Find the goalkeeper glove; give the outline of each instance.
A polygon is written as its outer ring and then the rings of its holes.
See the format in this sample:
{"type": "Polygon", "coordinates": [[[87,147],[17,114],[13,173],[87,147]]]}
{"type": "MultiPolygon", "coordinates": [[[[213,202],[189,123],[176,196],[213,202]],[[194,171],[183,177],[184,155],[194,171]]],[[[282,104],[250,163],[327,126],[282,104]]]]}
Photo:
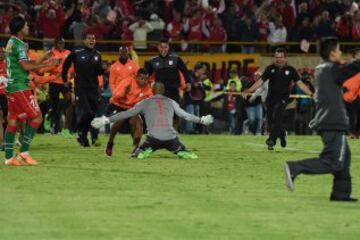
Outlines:
{"type": "Polygon", "coordinates": [[[207,126],[213,123],[214,119],[212,115],[205,115],[207,116],[202,116],[200,119],[200,123],[207,126]]]}
{"type": "Polygon", "coordinates": [[[94,118],[91,123],[92,127],[93,127],[97,129],[98,129],[105,125],[110,123],[110,121],[108,117],[102,116],[100,117],[94,118]]]}

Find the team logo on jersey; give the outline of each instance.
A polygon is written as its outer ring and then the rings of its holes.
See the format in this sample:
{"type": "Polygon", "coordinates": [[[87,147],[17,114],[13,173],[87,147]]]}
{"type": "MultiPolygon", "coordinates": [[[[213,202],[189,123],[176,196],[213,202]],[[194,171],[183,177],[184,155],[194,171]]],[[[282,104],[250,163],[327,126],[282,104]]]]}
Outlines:
{"type": "Polygon", "coordinates": [[[285,72],[285,75],[289,75],[290,73],[289,69],[288,71],[287,69],[285,72]]]}
{"type": "Polygon", "coordinates": [[[173,61],[171,59],[169,62],[169,65],[173,65],[173,61]]]}
{"type": "Polygon", "coordinates": [[[129,66],[128,69],[131,70],[132,70],[132,66],[129,66]]]}
{"type": "Polygon", "coordinates": [[[86,57],[85,56],[81,56],[81,59],[85,59],[86,57]]]}
{"type": "Polygon", "coordinates": [[[120,71],[120,68],[118,67],[115,69],[118,71],[120,71]]]}
{"type": "Polygon", "coordinates": [[[140,92],[139,97],[143,97],[144,95],[145,94],[141,93],[140,92]]]}
{"type": "Polygon", "coordinates": [[[96,61],[98,61],[99,57],[98,59],[98,56],[95,56],[94,59],[96,61]]]}
{"type": "Polygon", "coordinates": [[[273,69],[272,68],[271,73],[274,73],[275,71],[275,69],[273,69]]]}
{"type": "Polygon", "coordinates": [[[157,61],[155,65],[158,66],[161,64],[158,62],[157,61]]]}

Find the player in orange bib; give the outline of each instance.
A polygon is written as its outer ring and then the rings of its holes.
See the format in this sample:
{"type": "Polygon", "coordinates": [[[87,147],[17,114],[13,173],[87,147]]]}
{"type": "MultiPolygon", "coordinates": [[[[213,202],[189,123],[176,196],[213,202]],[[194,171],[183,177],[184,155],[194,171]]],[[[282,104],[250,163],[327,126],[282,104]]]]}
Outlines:
{"type": "Polygon", "coordinates": [[[139,65],[134,61],[128,58],[130,53],[129,50],[127,46],[121,46],[119,49],[119,59],[111,65],[110,69],[109,82],[110,88],[112,92],[115,90],[122,80],[126,79],[133,78],[136,76],[137,72],[139,69],[139,65]]]}
{"type": "MultiPolygon", "coordinates": [[[[72,99],[71,86],[69,83],[65,84],[61,76],[64,61],[68,56],[71,52],[65,48],[65,42],[63,38],[56,38],[54,44],[54,46],[51,50],[52,55],[52,59],[57,59],[60,63],[58,66],[46,69],[43,69],[43,72],[47,72],[51,75],[54,75],[55,77],[49,84],[49,94],[51,102],[51,116],[52,130],[55,135],[60,131],[60,120],[63,112],[67,112],[68,108],[72,106],[72,99]],[[64,101],[64,105],[60,106],[60,93],[62,94],[64,101]]],[[[68,129],[70,125],[68,117],[66,120],[65,127],[62,132],[65,136],[70,134],[68,129]]],[[[73,69],[72,67],[69,74],[73,73],[73,69]]]]}
{"type": "MultiPolygon", "coordinates": [[[[152,92],[150,83],[148,79],[148,72],[144,69],[139,69],[137,73],[135,78],[123,79],[113,92],[110,100],[110,104],[108,108],[107,114],[110,115],[120,112],[125,111],[131,108],[136,104],[141,101],[152,96],[152,92]]],[[[140,143],[143,131],[143,122],[140,115],[136,115],[128,120],[131,128],[131,134],[133,141],[134,149],[132,152],[132,156],[138,147],[140,143]]],[[[108,142],[106,146],[105,152],[107,156],[112,156],[112,151],[114,143],[114,139],[117,133],[121,128],[125,121],[118,121],[112,126],[108,142]]]]}

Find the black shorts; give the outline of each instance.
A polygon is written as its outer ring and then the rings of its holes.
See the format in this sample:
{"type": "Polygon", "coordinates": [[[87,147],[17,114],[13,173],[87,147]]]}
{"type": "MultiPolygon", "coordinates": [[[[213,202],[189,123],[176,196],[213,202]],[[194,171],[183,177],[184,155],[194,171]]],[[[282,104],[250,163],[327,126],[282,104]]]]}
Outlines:
{"type": "Polygon", "coordinates": [[[108,117],[117,113],[122,112],[128,110],[114,104],[109,104],[106,111],[106,116],[108,116],[108,117]]]}
{"type": "Polygon", "coordinates": [[[186,151],[186,147],[180,142],[178,138],[177,138],[170,140],[161,140],[148,136],[147,135],[145,142],[139,147],[141,150],[145,150],[150,148],[154,151],[161,149],[165,149],[175,154],[178,152],[182,151],[186,151]]]}
{"type": "Polygon", "coordinates": [[[3,112],[3,116],[6,117],[8,112],[8,106],[7,97],[4,95],[0,95],[0,110],[3,112]]]}
{"type": "MultiPolygon", "coordinates": [[[[118,113],[121,112],[128,110],[114,104],[109,104],[106,112],[106,116],[108,117],[118,113]]],[[[125,119],[121,128],[119,131],[121,133],[130,133],[131,128],[129,120],[131,119],[129,118],[127,119],[125,119]]]]}

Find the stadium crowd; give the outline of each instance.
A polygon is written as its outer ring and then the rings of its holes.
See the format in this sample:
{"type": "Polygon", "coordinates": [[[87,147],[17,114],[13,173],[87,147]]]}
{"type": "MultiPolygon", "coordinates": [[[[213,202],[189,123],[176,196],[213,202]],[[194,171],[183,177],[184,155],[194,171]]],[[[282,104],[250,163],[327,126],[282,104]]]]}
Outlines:
{"type": "MultiPolygon", "coordinates": [[[[29,24],[29,35],[33,37],[44,38],[44,47],[48,49],[51,44],[51,39],[61,37],[78,41],[75,45],[79,45],[83,33],[93,32],[98,40],[112,40],[135,41],[134,48],[139,51],[157,49],[153,44],[147,44],[143,41],[158,41],[165,36],[171,41],[178,42],[176,51],[183,50],[193,51],[200,50],[238,52],[254,52],[255,48],[250,42],[267,41],[274,44],[289,41],[302,42],[302,51],[308,51],[308,42],[328,36],[336,36],[342,41],[360,41],[360,13],[357,0],[253,0],[114,0],[5,0],[0,4],[0,33],[9,33],[8,25],[11,18],[18,14],[24,16],[29,24]],[[243,46],[237,45],[225,46],[221,44],[209,44],[196,45],[196,41],[240,41],[249,43],[243,46]]],[[[115,50],[109,49],[102,47],[106,50],[115,50]]]]}

